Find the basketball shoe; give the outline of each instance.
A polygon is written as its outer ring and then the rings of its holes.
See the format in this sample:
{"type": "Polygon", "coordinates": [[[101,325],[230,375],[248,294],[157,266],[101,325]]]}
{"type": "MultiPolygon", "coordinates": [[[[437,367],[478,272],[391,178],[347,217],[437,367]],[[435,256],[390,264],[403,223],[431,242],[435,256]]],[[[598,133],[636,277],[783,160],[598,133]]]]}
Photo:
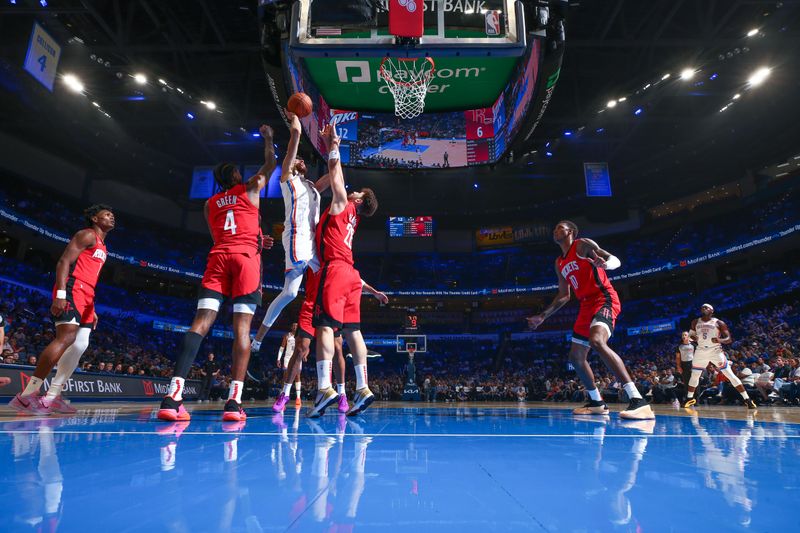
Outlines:
{"type": "Polygon", "coordinates": [[[240,403],[231,398],[227,400],[223,409],[223,421],[235,422],[244,421],[246,420],[247,416],[240,403]]]}
{"type": "Polygon", "coordinates": [[[53,399],[42,398],[41,403],[50,413],[69,414],[73,414],[77,413],[77,410],[64,400],[62,396],[60,395],[53,399]]]}
{"type": "Polygon", "coordinates": [[[375,399],[373,394],[368,387],[366,387],[357,390],[354,397],[354,404],[346,414],[348,416],[355,416],[367,409],[375,399]]]}
{"type": "Polygon", "coordinates": [[[36,415],[45,414],[49,414],[47,407],[42,404],[42,397],[37,394],[33,394],[25,397],[23,397],[18,393],[11,400],[8,405],[20,413],[36,415]]]}
{"type": "Polygon", "coordinates": [[[282,392],[281,392],[274,403],[272,408],[276,412],[283,412],[289,400],[288,396],[282,392]]]}
{"type": "Polygon", "coordinates": [[[573,410],[573,414],[578,415],[609,415],[609,409],[605,402],[601,400],[599,401],[591,400],[583,406],[573,410]]]}
{"type": "Polygon", "coordinates": [[[346,394],[340,394],[338,401],[338,411],[342,413],[346,413],[349,409],[349,406],[346,394]]]}
{"type": "Polygon", "coordinates": [[[163,398],[157,416],[158,419],[171,422],[178,421],[187,421],[191,419],[190,415],[183,405],[182,400],[178,401],[168,396],[163,398]]]}
{"type": "Polygon", "coordinates": [[[689,398],[683,403],[682,407],[685,408],[691,408],[697,404],[695,403],[697,403],[695,398],[689,398]]]}
{"type": "Polygon", "coordinates": [[[322,416],[327,408],[334,403],[338,399],[338,395],[332,387],[327,387],[326,389],[318,390],[313,407],[307,412],[306,416],[309,418],[318,418],[322,416]]]}
{"type": "Polygon", "coordinates": [[[620,418],[634,420],[641,420],[654,419],[655,415],[647,401],[642,398],[633,398],[630,402],[627,408],[619,413],[620,418]]]}

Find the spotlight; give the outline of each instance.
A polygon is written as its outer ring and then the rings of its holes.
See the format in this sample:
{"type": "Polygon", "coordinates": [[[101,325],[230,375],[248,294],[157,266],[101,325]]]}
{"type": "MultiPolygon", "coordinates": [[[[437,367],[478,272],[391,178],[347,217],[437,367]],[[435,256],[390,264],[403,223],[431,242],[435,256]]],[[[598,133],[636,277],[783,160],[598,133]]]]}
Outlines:
{"type": "Polygon", "coordinates": [[[159,78],[158,81],[160,84],[165,85],[168,83],[162,78],[159,78]]]}
{"type": "Polygon", "coordinates": [[[604,132],[604,128],[601,127],[596,130],[596,133],[600,133],[604,132]]]}
{"type": "Polygon", "coordinates": [[[479,187],[478,183],[474,183],[473,186],[474,189],[478,189],[479,187]]]}
{"type": "Polygon", "coordinates": [[[764,82],[769,75],[770,75],[771,69],[767,67],[762,67],[752,74],[748,80],[748,84],[752,87],[757,86],[764,82]]]}
{"type": "Polygon", "coordinates": [[[739,99],[742,96],[738,93],[734,94],[736,95],[733,95],[732,99],[735,100],[739,99]]]}
{"type": "Polygon", "coordinates": [[[709,80],[713,80],[712,81],[718,78],[718,74],[717,73],[713,73],[709,78],[709,80]]]}
{"type": "Polygon", "coordinates": [[[186,113],[186,118],[190,120],[194,120],[195,116],[193,113],[189,112],[186,113]]]}
{"type": "Polygon", "coordinates": [[[752,37],[758,34],[759,30],[756,28],[749,30],[746,35],[748,36],[746,37],[752,37]]]}
{"type": "Polygon", "coordinates": [[[92,105],[99,108],[100,106],[98,102],[94,101],[93,100],[92,105]]]}
{"type": "Polygon", "coordinates": [[[667,73],[662,76],[661,81],[663,81],[669,79],[670,75],[670,73],[667,73]]]}
{"type": "Polygon", "coordinates": [[[680,78],[685,81],[691,80],[695,75],[695,70],[690,68],[685,68],[687,69],[682,70],[680,74],[680,78]]]}
{"type": "Polygon", "coordinates": [[[568,130],[564,132],[564,136],[568,137],[573,135],[573,132],[569,130],[568,130]]]}
{"type": "Polygon", "coordinates": [[[627,97],[622,97],[618,99],[618,102],[621,103],[626,101],[627,99],[627,97]]]}
{"type": "Polygon", "coordinates": [[[136,73],[133,77],[137,84],[143,85],[147,83],[147,78],[145,74],[141,73],[136,73]]]}
{"type": "Polygon", "coordinates": [[[547,157],[552,157],[553,155],[553,153],[549,151],[547,151],[546,154],[547,157]]]}
{"type": "Polygon", "coordinates": [[[606,105],[607,108],[613,108],[617,105],[617,101],[615,100],[609,100],[606,105]]]}
{"type": "Polygon", "coordinates": [[[209,110],[215,110],[216,108],[216,104],[212,101],[201,101],[202,104],[206,106],[209,110]]]}
{"type": "Polygon", "coordinates": [[[79,79],[75,75],[71,74],[65,74],[63,78],[63,82],[68,88],[74,92],[82,93],[85,87],[79,79]]]}
{"type": "Polygon", "coordinates": [[[634,111],[634,115],[638,116],[642,114],[643,110],[640,106],[639,108],[638,108],[634,111]]]}
{"type": "Polygon", "coordinates": [[[48,4],[47,0],[40,0],[40,2],[39,2],[42,7],[47,7],[48,5],[48,4]]]}
{"type": "Polygon", "coordinates": [[[250,135],[255,138],[256,138],[260,137],[260,133],[258,132],[254,132],[250,135]]]}

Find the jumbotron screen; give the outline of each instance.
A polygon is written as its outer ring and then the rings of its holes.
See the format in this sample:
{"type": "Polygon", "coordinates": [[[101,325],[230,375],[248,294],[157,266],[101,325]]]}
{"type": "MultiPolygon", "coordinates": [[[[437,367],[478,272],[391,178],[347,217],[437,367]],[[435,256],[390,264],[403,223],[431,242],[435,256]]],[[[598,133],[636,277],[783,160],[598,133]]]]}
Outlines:
{"type": "Polygon", "coordinates": [[[389,217],[388,226],[389,224],[389,237],[433,237],[433,217],[429,216],[418,216],[414,217],[404,216],[397,216],[393,217],[389,217]]]}

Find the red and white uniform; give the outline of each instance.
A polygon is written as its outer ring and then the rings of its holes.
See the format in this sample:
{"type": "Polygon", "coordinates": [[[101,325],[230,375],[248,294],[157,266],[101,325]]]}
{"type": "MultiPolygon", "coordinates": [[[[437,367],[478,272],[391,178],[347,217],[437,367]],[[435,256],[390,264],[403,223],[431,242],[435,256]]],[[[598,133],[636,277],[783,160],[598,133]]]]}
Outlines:
{"type": "Polygon", "coordinates": [[[352,242],[359,220],[356,204],[349,201],[344,210],[336,215],[331,215],[329,207],[322,215],[316,229],[316,241],[319,257],[322,262],[322,267],[320,271],[319,288],[314,308],[313,323],[314,327],[327,326],[334,328],[360,329],[360,304],[362,285],[360,274],[353,266],[352,242]]]}
{"type": "Polygon", "coordinates": [[[298,323],[297,337],[302,338],[315,339],[315,328],[313,324],[314,308],[317,297],[320,277],[320,272],[316,272],[311,268],[307,268],[305,272],[305,297],[301,307],[297,323],[298,323]]]}
{"type": "Polygon", "coordinates": [[[238,184],[230,189],[214,195],[208,201],[208,220],[214,243],[209,255],[201,286],[199,308],[217,309],[221,301],[228,297],[233,299],[234,305],[241,304],[259,305],[261,301],[261,252],[263,244],[259,209],[250,201],[245,184],[238,184]],[[216,308],[211,300],[216,300],[216,308]]]}
{"type": "MultiPolygon", "coordinates": [[[[96,238],[95,245],[82,251],[78,257],[73,268],[68,277],[66,286],[67,306],[66,310],[60,317],[54,317],[55,325],[66,324],[71,324],[83,326],[91,326],[95,319],[95,288],[101,271],[107,258],[107,249],[99,234],[95,232],[96,238]]],[[[56,298],[57,287],[53,287],[53,298],[56,298]]]]}
{"type": "Polygon", "coordinates": [[[606,327],[611,335],[614,329],[616,319],[621,311],[621,307],[618,295],[607,276],[605,270],[598,268],[585,258],[577,256],[577,239],[565,255],[558,257],[556,261],[559,273],[570,286],[580,303],[580,310],[574,326],[572,341],[589,347],[588,339],[591,327],[598,324],[606,327]]]}

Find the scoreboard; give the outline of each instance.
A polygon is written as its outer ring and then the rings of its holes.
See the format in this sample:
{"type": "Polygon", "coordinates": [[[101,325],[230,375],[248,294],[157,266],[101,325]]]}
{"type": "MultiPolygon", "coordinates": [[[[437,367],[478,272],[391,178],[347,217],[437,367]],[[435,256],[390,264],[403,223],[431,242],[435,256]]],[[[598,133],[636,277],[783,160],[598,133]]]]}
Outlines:
{"type": "Polygon", "coordinates": [[[401,216],[389,217],[388,223],[389,227],[389,237],[433,237],[433,217],[429,216],[417,216],[415,217],[401,216]]]}

